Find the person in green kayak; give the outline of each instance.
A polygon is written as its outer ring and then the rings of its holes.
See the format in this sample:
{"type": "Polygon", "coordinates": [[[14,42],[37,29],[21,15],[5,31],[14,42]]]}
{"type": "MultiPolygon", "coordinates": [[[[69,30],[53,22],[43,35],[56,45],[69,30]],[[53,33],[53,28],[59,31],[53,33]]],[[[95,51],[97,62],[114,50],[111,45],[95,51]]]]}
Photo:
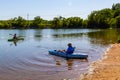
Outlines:
{"type": "Polygon", "coordinates": [[[17,39],[16,33],[15,35],[14,33],[13,39],[17,39]]]}

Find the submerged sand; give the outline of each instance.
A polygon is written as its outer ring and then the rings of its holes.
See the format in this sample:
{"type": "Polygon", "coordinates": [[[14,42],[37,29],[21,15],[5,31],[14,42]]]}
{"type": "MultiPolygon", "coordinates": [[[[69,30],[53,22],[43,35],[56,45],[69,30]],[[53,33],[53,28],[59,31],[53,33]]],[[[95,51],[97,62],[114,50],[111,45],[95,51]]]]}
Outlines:
{"type": "Polygon", "coordinates": [[[91,64],[89,69],[88,72],[80,76],[80,80],[120,80],[120,44],[113,44],[109,50],[107,51],[106,52],[106,53],[103,59],[98,61],[91,64]]]}

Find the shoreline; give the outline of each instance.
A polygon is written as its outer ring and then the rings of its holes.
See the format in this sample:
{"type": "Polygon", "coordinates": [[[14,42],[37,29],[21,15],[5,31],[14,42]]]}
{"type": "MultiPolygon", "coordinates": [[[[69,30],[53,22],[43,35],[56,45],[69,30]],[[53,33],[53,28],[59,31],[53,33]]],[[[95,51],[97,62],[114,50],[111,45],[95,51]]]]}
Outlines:
{"type": "Polygon", "coordinates": [[[115,43],[117,44],[113,44],[110,46],[111,47],[107,49],[104,54],[103,58],[92,63],[89,67],[87,72],[81,75],[80,74],[80,79],[78,80],[120,80],[120,44],[115,43]]]}

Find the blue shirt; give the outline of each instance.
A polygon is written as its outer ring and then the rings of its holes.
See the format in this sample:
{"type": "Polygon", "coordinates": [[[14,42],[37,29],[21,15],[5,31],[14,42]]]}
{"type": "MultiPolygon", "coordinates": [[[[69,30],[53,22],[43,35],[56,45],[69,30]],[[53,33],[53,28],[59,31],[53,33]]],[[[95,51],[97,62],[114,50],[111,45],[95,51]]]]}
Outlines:
{"type": "Polygon", "coordinates": [[[74,51],[74,47],[69,46],[66,52],[68,54],[72,54],[74,51]]]}

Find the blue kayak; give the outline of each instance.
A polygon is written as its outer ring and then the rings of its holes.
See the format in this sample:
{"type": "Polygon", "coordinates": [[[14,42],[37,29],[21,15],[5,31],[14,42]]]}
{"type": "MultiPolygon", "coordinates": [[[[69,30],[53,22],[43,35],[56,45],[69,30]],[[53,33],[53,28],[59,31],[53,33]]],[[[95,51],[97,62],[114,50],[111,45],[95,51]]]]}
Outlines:
{"type": "Polygon", "coordinates": [[[49,54],[62,57],[72,59],[87,59],[88,57],[88,55],[86,54],[79,53],[67,54],[64,52],[62,52],[54,50],[50,50],[49,53],[49,54]]]}

